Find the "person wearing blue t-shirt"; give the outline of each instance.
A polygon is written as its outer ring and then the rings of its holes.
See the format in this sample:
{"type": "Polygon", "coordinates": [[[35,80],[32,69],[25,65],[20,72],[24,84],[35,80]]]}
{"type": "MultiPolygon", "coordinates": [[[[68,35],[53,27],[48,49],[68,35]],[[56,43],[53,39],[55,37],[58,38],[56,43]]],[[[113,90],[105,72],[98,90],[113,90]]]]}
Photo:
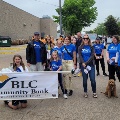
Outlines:
{"type": "Polygon", "coordinates": [[[100,61],[103,73],[103,76],[109,76],[105,73],[105,69],[104,56],[104,45],[100,43],[100,38],[96,38],[95,43],[93,46],[95,50],[95,61],[97,73],[97,76],[100,75],[99,70],[99,61],[100,61]]]}
{"type": "Polygon", "coordinates": [[[88,35],[86,33],[83,37],[83,41],[81,45],[82,46],[79,46],[78,50],[80,61],[82,74],[83,80],[84,96],[86,99],[88,96],[87,89],[87,85],[88,73],[90,78],[91,84],[91,85],[93,93],[93,97],[96,98],[97,98],[96,89],[95,73],[95,68],[94,59],[94,55],[95,51],[94,53],[94,48],[91,44],[91,40],[90,40],[88,35]]]}
{"type": "Polygon", "coordinates": [[[112,43],[108,46],[106,54],[108,65],[109,76],[109,80],[112,79],[116,80],[115,77],[115,71],[118,77],[118,73],[115,65],[115,60],[118,47],[119,37],[116,35],[115,34],[112,38],[112,43]]]}
{"type": "MultiPolygon", "coordinates": [[[[62,62],[59,58],[58,56],[58,52],[57,51],[53,51],[51,56],[50,63],[50,69],[53,71],[61,71],[62,69],[62,62]]],[[[62,74],[60,73],[58,73],[58,79],[61,89],[63,93],[63,96],[66,100],[68,98],[66,92],[65,94],[64,89],[62,81],[62,74]]]]}
{"type": "Polygon", "coordinates": [[[29,43],[28,44],[26,50],[26,56],[27,64],[30,68],[31,71],[43,71],[44,69],[45,64],[46,66],[47,60],[47,53],[46,48],[44,44],[44,42],[43,44],[40,40],[39,41],[40,37],[38,32],[35,32],[34,35],[34,39],[29,43]]]}
{"type": "Polygon", "coordinates": [[[61,52],[62,41],[61,40],[57,40],[56,44],[57,45],[53,47],[55,48],[52,48],[50,53],[51,55],[53,51],[57,51],[58,53],[59,59],[63,60],[62,59],[62,50],[61,52]]]}
{"type": "MultiPolygon", "coordinates": [[[[63,71],[71,71],[73,68],[76,69],[76,49],[74,45],[72,44],[71,43],[71,36],[66,36],[64,42],[64,44],[61,48],[62,53],[63,57],[62,56],[63,62],[63,71]]],[[[65,86],[65,92],[67,93],[69,90],[69,95],[70,97],[73,93],[72,82],[72,77],[71,73],[66,73],[68,74],[63,74],[63,78],[65,86]]]]}
{"type": "Polygon", "coordinates": [[[120,83],[120,43],[117,48],[117,51],[115,61],[116,66],[117,64],[116,70],[117,68],[117,74],[118,72],[117,76],[119,80],[120,83]]]}

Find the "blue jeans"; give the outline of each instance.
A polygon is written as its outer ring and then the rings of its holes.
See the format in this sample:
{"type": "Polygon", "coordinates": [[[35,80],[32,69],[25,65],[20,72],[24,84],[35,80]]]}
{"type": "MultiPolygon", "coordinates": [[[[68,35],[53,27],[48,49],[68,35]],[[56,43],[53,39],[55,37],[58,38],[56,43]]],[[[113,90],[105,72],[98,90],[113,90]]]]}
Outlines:
{"type": "Polygon", "coordinates": [[[83,84],[84,92],[87,92],[87,83],[88,75],[89,74],[90,79],[91,83],[91,85],[93,93],[96,93],[96,87],[95,74],[95,66],[94,65],[90,65],[91,69],[88,74],[87,74],[84,72],[84,68],[81,64],[81,68],[83,80],[83,84]]]}

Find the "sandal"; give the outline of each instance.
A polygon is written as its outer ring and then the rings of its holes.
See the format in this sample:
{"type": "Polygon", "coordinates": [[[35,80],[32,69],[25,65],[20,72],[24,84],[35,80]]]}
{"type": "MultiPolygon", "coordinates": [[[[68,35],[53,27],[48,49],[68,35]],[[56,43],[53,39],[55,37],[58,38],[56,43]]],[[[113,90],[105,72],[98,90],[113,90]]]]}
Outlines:
{"type": "Polygon", "coordinates": [[[93,98],[97,98],[97,94],[95,93],[93,93],[93,98]]]}
{"type": "Polygon", "coordinates": [[[88,98],[88,94],[86,93],[84,93],[84,97],[87,98],[88,98]]]}

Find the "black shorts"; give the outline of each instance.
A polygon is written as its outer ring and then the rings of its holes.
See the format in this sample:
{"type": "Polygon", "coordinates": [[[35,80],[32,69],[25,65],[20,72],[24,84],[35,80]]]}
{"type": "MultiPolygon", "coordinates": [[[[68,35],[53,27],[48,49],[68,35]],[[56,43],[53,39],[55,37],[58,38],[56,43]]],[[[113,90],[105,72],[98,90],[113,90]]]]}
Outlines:
{"type": "Polygon", "coordinates": [[[19,105],[19,101],[21,103],[27,103],[27,100],[12,100],[12,105],[16,106],[19,105]]]}

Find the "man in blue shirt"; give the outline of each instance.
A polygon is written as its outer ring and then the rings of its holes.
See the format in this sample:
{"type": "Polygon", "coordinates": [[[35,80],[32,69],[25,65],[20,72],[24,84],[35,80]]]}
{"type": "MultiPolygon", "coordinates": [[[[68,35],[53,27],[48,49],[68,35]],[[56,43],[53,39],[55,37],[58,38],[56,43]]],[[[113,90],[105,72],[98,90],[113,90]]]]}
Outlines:
{"type": "Polygon", "coordinates": [[[44,67],[47,61],[47,53],[46,48],[44,44],[44,42],[43,44],[40,40],[40,38],[39,34],[40,36],[39,32],[35,32],[34,34],[34,38],[30,43],[29,42],[27,47],[26,50],[26,56],[27,64],[30,68],[31,71],[43,71],[44,69],[44,67]]]}

